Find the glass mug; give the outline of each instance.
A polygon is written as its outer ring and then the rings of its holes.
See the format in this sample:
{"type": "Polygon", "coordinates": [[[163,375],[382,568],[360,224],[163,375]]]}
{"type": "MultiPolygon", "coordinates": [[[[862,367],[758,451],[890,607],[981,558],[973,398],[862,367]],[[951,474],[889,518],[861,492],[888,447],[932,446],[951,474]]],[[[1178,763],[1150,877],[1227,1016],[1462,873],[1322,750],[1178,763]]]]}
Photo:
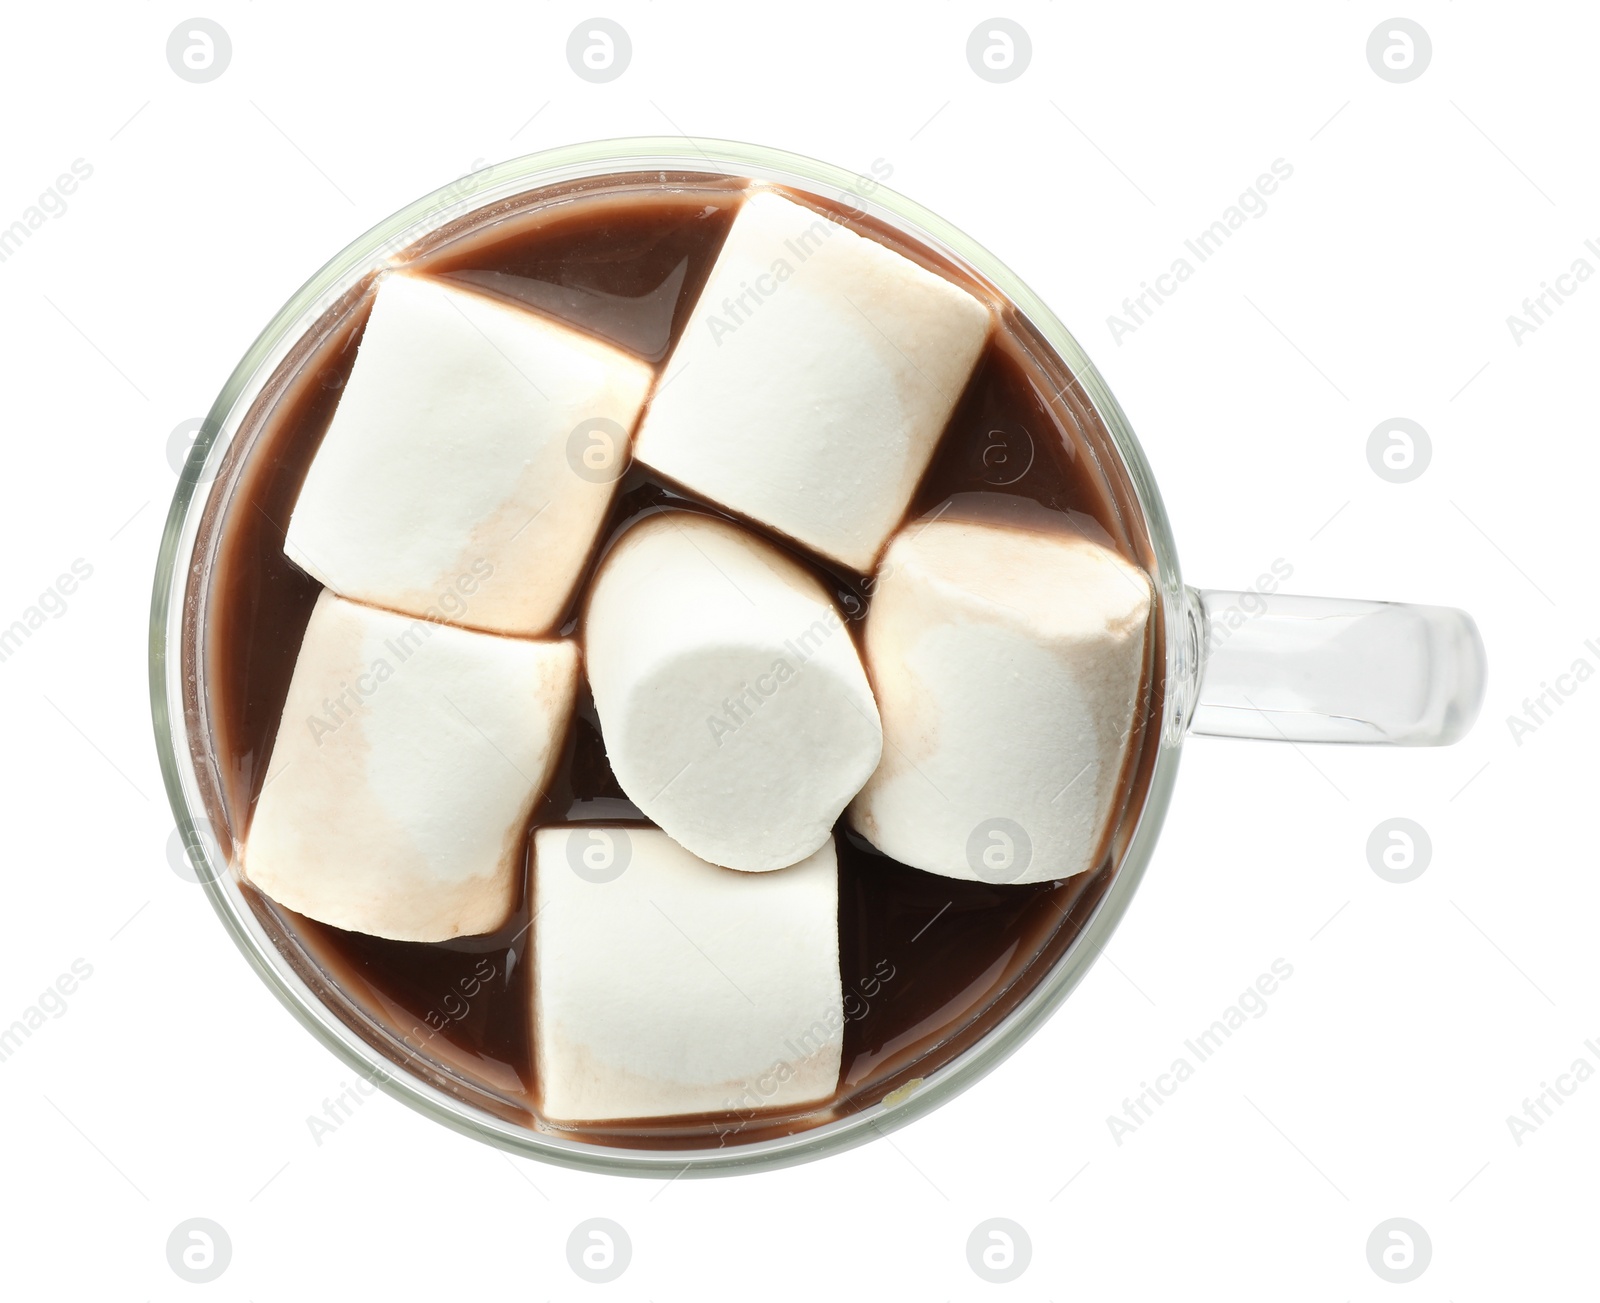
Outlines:
{"type": "Polygon", "coordinates": [[[262,333],[223,387],[195,440],[166,522],[155,583],[150,631],[151,704],[164,781],[190,861],[225,926],[260,976],[298,1019],[362,1076],[433,1119],[517,1154],[583,1169],[635,1175],[711,1174],[764,1169],[808,1160],[864,1142],[927,1113],[993,1068],[1037,1028],[1077,985],[1118,924],[1153,852],[1187,732],[1287,741],[1443,745],[1468,731],[1481,704],[1486,669],[1481,641],[1469,615],[1447,608],[1188,588],[1181,580],[1171,529],[1145,458],[1120,408],[1075,340],[1040,301],[992,255],[932,214],[869,179],[799,156],[741,143],[640,138],[576,145],[488,167],[410,205],[353,242],[301,288],[262,333]],[[1112,842],[1107,881],[1060,952],[1008,995],[1003,1013],[930,1051],[928,1066],[873,1099],[854,1098],[849,1109],[786,1133],[728,1134],[668,1147],[593,1142],[576,1129],[531,1127],[484,1105],[430,1061],[425,1063],[372,1022],[251,897],[213,832],[203,772],[214,760],[205,721],[206,668],[200,619],[214,536],[205,513],[249,453],[248,440],[234,447],[256,406],[273,401],[274,379],[290,373],[303,335],[398,255],[440,231],[526,193],[627,173],[675,173],[785,185],[843,203],[860,218],[923,246],[1009,305],[1010,317],[1072,377],[1081,426],[1091,428],[1112,500],[1128,517],[1137,557],[1153,581],[1150,735],[1140,776],[1142,798],[1112,842]]]}

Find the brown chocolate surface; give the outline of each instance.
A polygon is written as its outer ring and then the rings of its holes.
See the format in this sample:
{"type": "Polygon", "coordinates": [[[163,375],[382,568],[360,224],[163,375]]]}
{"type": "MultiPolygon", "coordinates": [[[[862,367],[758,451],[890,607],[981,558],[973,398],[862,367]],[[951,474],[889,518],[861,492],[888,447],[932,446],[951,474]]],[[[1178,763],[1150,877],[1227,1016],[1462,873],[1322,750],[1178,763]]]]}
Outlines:
{"type": "MultiPolygon", "coordinates": [[[[925,874],[884,857],[839,822],[840,944],[846,1020],[841,1086],[831,1103],[799,1111],[615,1123],[575,1128],[593,1143],[668,1148],[737,1143],[802,1130],[875,1102],[913,1077],[926,1076],[990,1030],[1066,950],[1108,888],[1133,820],[1124,816],[1098,870],[1058,883],[994,886],[925,874]]],[[[343,390],[372,298],[368,281],[327,312],[285,361],[246,419],[207,508],[188,605],[187,655],[198,645],[206,674],[190,706],[191,732],[214,822],[225,847],[248,831],[301,640],[320,586],[282,555],[284,532],[300,486],[343,390]]],[[[430,236],[406,255],[412,268],[534,309],[604,337],[660,367],[684,323],[736,212],[743,184],[718,176],[645,173],[553,187],[483,209],[430,236]]],[[[396,942],[340,931],[289,912],[245,886],[253,907],[283,952],[345,1022],[389,1057],[443,1089],[506,1119],[553,1131],[539,1116],[530,1024],[528,890],[500,932],[438,944],[396,942]]],[[[1146,567],[1149,550],[1116,454],[1076,381],[992,288],[843,203],[790,194],[964,283],[1000,307],[1000,324],[955,411],[908,515],[930,515],[955,495],[986,510],[1062,511],[1146,567]]],[[[556,776],[532,823],[644,821],[612,775],[592,702],[584,688],[556,776]]],[[[633,519],[667,505],[728,515],[637,465],[626,471],[595,556],[633,519]]],[[[845,571],[767,532],[829,585],[857,637],[870,599],[871,578],[845,571]]],[[[1153,760],[1156,730],[1139,721],[1124,783],[1126,811],[1137,815],[1153,760]]],[[[1159,676],[1147,667],[1145,716],[1160,719],[1159,676]]],[[[1161,665],[1159,620],[1153,620],[1147,666],[1161,665]]],[[[572,633],[585,583],[562,625],[572,633]]]]}

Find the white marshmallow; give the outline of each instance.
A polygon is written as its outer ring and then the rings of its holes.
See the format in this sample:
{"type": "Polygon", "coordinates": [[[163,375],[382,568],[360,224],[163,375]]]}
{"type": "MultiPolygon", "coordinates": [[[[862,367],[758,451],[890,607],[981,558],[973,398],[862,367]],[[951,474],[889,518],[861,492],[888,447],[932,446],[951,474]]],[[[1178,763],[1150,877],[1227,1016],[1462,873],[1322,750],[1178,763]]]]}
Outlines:
{"type": "Polygon", "coordinates": [[[746,198],[665,371],[669,378],[644,417],[635,447],[640,460],[691,489],[864,574],[899,522],[989,333],[990,309],[966,291],[876,242],[770,191],[746,198]]]}
{"type": "Polygon", "coordinates": [[[891,542],[868,617],[865,650],[882,717],[885,743],[882,764],[850,808],[850,823],[879,849],[905,864],[958,879],[1027,883],[1066,878],[1094,867],[1103,851],[1143,682],[1151,591],[1145,574],[1102,545],[1064,529],[1057,533],[942,519],[909,526],[891,542]]]}
{"type": "Polygon", "coordinates": [[[876,707],[851,636],[819,580],[773,546],[724,521],[685,511],[654,515],[628,531],[605,557],[593,582],[583,623],[588,674],[611,766],[622,788],[643,813],[689,850],[715,864],[747,871],[773,870],[805,858],[825,843],[837,818],[878,764],[882,737],[876,707]]]}
{"type": "Polygon", "coordinates": [[[546,827],[535,832],[534,1031],[542,1114],[554,1121],[581,1122],[793,1107],[827,1099],[838,1086],[843,1022],[837,927],[837,865],[832,839],[802,863],[752,878],[703,862],[654,828],[546,827]]]}
{"type": "Polygon", "coordinates": [[[518,898],[525,858],[525,828],[534,803],[546,787],[565,739],[576,688],[578,655],[574,643],[514,639],[431,623],[345,601],[325,590],[316,604],[299,653],[265,780],[243,849],[243,873],[265,894],[291,910],[343,929],[408,941],[438,941],[491,931],[503,924],[518,898]]]}
{"type": "Polygon", "coordinates": [[[382,283],[340,403],[305,481],[287,529],[285,554],[339,595],[400,611],[499,632],[539,636],[551,630],[572,595],[627,461],[629,437],[654,373],[638,360],[541,316],[426,278],[391,273],[382,283]]]}

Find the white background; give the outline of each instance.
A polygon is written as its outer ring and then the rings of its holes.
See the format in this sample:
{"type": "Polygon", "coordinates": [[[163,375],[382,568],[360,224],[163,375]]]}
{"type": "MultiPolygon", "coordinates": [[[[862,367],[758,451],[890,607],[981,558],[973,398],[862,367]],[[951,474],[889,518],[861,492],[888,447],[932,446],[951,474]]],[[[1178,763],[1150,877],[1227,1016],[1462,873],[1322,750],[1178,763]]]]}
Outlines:
{"type": "Polygon", "coordinates": [[[0,50],[0,227],[18,218],[80,157],[94,174],[0,269],[0,393],[5,429],[0,624],[9,624],[79,557],[94,574],[1,669],[7,850],[0,924],[0,1025],[82,957],[94,974],[0,1069],[0,1287],[8,1297],[285,1299],[350,1292],[512,1298],[1299,1298],[1507,1299],[1591,1294],[1600,1080],[1587,1082],[1519,1146],[1505,1121],[1600,1038],[1591,750],[1600,687],[1587,682],[1519,746],[1505,720],[1600,638],[1593,582],[1594,368],[1600,285],[1590,281],[1519,347],[1505,318],[1600,239],[1594,8],[1410,3],[1434,43],[1431,66],[1409,85],[1379,79],[1364,52],[1386,5],[1090,6],[1019,1],[1002,10],[1032,35],[1032,64],[1007,85],[975,76],[964,51],[986,5],[679,5],[617,1],[602,10],[631,34],[631,66],[604,86],[577,78],[564,51],[587,6],[216,4],[203,11],[231,34],[232,64],[208,85],[181,81],[164,56],[168,35],[190,12],[166,3],[8,7],[0,50]],[[167,865],[171,829],[147,721],[146,618],[159,529],[176,481],[165,450],[173,427],[202,413],[259,328],[324,259],[397,207],[485,162],[594,137],[681,132],[766,142],[864,171],[885,159],[895,187],[957,223],[1020,273],[1079,335],[1129,414],[1163,486],[1189,581],[1241,588],[1282,557],[1296,591],[1462,605],[1480,620],[1492,673],[1479,727],[1454,749],[1383,751],[1192,740],[1152,871],[1103,961],[1043,1032],[975,1089],[888,1140],[789,1172],[669,1184],[581,1175],[503,1157],[376,1096],[319,1147],[305,1122],[350,1076],[252,976],[198,890],[167,865]],[[1293,179],[1138,332],[1114,343],[1105,319],[1280,157],[1293,179]],[[1294,968],[1268,1007],[1119,1147],[1105,1122],[1278,957],[1294,968]],[[568,1232],[592,1215],[626,1227],[633,1264],[613,1285],[580,1281],[565,1260],[568,1232]],[[1434,848],[1421,878],[1393,886],[1368,867],[1366,837],[1392,815],[1420,821],[1434,848]],[[1033,1262],[1012,1285],[986,1284],[967,1266],[967,1235],[991,1216],[1025,1227],[1033,1262]],[[233,1260],[215,1284],[184,1283],[167,1265],[167,1235],[190,1216],[224,1226],[233,1260]],[[1427,428],[1434,457],[1414,483],[1388,484],[1366,462],[1368,433],[1395,415],[1427,428]],[[1426,1228],[1433,1261],[1414,1284],[1387,1284],[1367,1264],[1368,1233],[1392,1216],[1426,1228]]]}

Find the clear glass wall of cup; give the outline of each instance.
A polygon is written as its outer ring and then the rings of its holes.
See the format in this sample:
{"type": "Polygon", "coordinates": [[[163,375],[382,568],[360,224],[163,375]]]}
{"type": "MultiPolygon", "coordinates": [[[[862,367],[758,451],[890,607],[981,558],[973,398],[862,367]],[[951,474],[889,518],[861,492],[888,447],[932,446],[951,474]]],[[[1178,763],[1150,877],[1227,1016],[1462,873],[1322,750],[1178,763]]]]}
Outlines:
{"type": "Polygon", "coordinates": [[[864,1142],[932,1110],[998,1064],[1070,994],[1117,925],[1151,857],[1188,732],[1294,742],[1442,745],[1462,737],[1476,716],[1484,688],[1484,649],[1469,616],[1439,607],[1188,588],[1183,582],[1167,517],[1143,453],[1123,413],[1082,349],[1045,305],[985,249],[915,203],[843,169],[766,148],[736,143],[639,138],[578,145],[499,164],[453,183],[402,210],[344,249],[294,294],[227,379],[197,437],[168,516],[155,581],[150,633],[151,707],[164,778],[179,829],[216,912],[248,961],[289,1010],[347,1064],[417,1110],[464,1133],[522,1155],[589,1170],[638,1175],[711,1174],[761,1169],[804,1161],[864,1142]],[[211,829],[198,772],[209,760],[196,706],[206,692],[191,614],[202,613],[209,543],[201,524],[209,501],[227,479],[228,458],[245,417],[309,326],[353,288],[420,239],[484,207],[537,188],[606,175],[646,171],[722,174],[846,199],[860,211],[933,248],[1004,296],[1072,373],[1109,439],[1118,482],[1147,542],[1146,566],[1158,591],[1159,739],[1141,813],[1122,847],[1114,878],[1072,946],[994,1029],[909,1089],[793,1135],[742,1144],[661,1150],[598,1146],[556,1131],[534,1130],[486,1111],[410,1072],[383,1039],[328,1001],[326,983],[251,908],[211,829]]]}

